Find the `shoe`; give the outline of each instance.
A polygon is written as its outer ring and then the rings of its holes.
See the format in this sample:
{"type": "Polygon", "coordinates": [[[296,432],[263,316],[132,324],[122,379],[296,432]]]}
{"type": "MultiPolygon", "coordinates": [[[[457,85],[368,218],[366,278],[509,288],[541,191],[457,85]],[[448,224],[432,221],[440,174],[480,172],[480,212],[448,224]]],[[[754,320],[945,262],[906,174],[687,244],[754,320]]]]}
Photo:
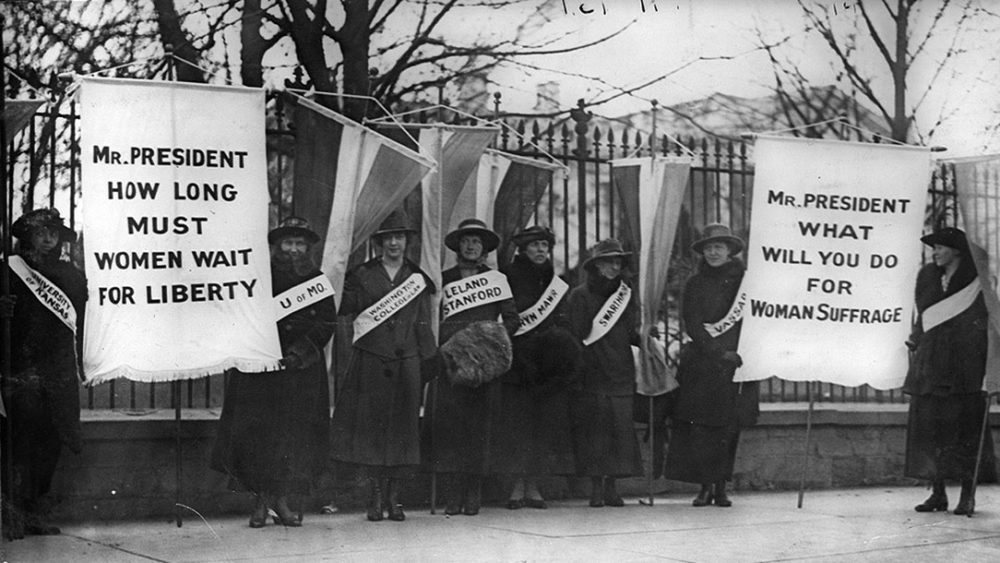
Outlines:
{"type": "Polygon", "coordinates": [[[589,502],[589,506],[592,507],[603,507],[604,505],[604,501],[602,498],[594,499],[596,498],[591,498],[589,502]]]}
{"type": "Polygon", "coordinates": [[[265,526],[268,514],[267,507],[265,503],[258,503],[251,515],[249,521],[249,528],[261,528],[265,526]]]}
{"type": "Polygon", "coordinates": [[[387,518],[392,521],[400,521],[400,522],[405,520],[405,515],[402,504],[390,504],[388,507],[388,514],[387,518]]]}
{"type": "Polygon", "coordinates": [[[477,475],[469,477],[466,492],[463,513],[469,516],[473,516],[479,513],[481,502],[481,477],[477,475]]]}
{"type": "Polygon", "coordinates": [[[697,507],[702,507],[707,506],[711,504],[713,500],[713,496],[712,492],[711,487],[703,487],[699,493],[696,497],[692,502],[692,506],[697,507]]]}
{"type": "Polygon", "coordinates": [[[604,482],[603,491],[604,506],[615,507],[621,507],[626,504],[616,489],[616,483],[614,478],[606,478],[604,482]]]}
{"type": "Polygon", "coordinates": [[[614,496],[605,496],[604,501],[604,505],[610,507],[622,507],[626,504],[623,499],[620,495],[615,494],[614,496]]]}
{"type": "Polygon", "coordinates": [[[460,504],[450,503],[446,505],[445,511],[444,511],[446,515],[456,515],[462,513],[462,508],[460,504]]]}
{"type": "Polygon", "coordinates": [[[721,507],[732,507],[732,500],[727,496],[725,481],[717,482],[716,484],[714,492],[714,505],[721,507]]]}
{"type": "Polygon", "coordinates": [[[947,496],[934,493],[922,503],[915,506],[915,511],[921,512],[948,511],[948,501],[947,496]]]}
{"type": "Polygon", "coordinates": [[[378,479],[370,479],[369,487],[370,487],[369,501],[367,506],[366,515],[368,521],[374,522],[383,520],[383,503],[381,485],[378,479]]]}
{"type": "Polygon", "coordinates": [[[26,524],[24,527],[24,533],[28,535],[40,535],[44,536],[51,535],[58,535],[62,532],[58,527],[40,522],[26,524]]]}
{"type": "Polygon", "coordinates": [[[517,510],[522,508],[526,504],[524,499],[509,499],[506,505],[507,509],[512,510],[517,510]]]}
{"type": "Polygon", "coordinates": [[[302,527],[302,521],[300,516],[291,513],[287,513],[284,515],[279,514],[277,511],[273,516],[274,523],[288,527],[302,527]]]}
{"type": "Polygon", "coordinates": [[[525,498],[523,501],[523,506],[530,508],[537,509],[547,509],[547,505],[544,499],[538,499],[525,498]]]}
{"type": "MultiPolygon", "coordinates": [[[[972,498],[965,498],[960,500],[953,512],[956,515],[969,515],[973,514],[975,507],[975,500],[972,498]]],[[[947,510],[946,507],[942,510],[947,510]]]]}

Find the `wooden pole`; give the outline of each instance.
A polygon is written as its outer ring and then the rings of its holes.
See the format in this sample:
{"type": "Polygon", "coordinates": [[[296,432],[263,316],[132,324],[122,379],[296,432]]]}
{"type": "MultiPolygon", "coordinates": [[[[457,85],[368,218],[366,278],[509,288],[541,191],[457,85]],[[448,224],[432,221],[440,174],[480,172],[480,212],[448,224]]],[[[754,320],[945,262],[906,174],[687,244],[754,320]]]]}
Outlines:
{"type": "MultiPolygon", "coordinates": [[[[971,491],[974,498],[977,487],[979,474],[979,470],[982,458],[984,448],[983,443],[986,437],[990,411],[990,405],[994,396],[999,393],[987,393],[985,400],[985,408],[982,420],[980,435],[975,464],[971,491]]],[[[967,513],[967,517],[971,518],[974,512],[974,507],[967,513]]]]}
{"type": "Polygon", "coordinates": [[[654,396],[648,396],[648,410],[649,442],[650,446],[649,453],[649,472],[647,476],[648,505],[652,507],[654,503],[653,486],[653,474],[655,467],[655,452],[656,436],[654,420],[654,396]]]}
{"type": "MultiPolygon", "coordinates": [[[[2,254],[3,262],[0,266],[0,293],[4,297],[10,296],[10,284],[8,263],[11,247],[11,242],[8,200],[9,202],[6,129],[5,104],[6,90],[5,71],[0,68],[0,168],[0,219],[2,238],[2,254]]],[[[10,377],[12,367],[11,358],[11,318],[3,317],[0,321],[0,352],[2,354],[2,361],[0,377],[10,377]]],[[[3,408],[8,431],[8,437],[0,455],[0,464],[6,464],[8,479],[12,474],[11,457],[12,447],[10,437],[10,413],[5,409],[0,396],[0,408],[3,408]]],[[[10,483],[0,479],[0,499],[5,499],[2,492],[10,490],[10,483]]],[[[1,33],[0,36],[0,60],[4,59],[5,51],[1,33]]],[[[4,28],[5,18],[0,13],[0,29],[4,28]]],[[[3,512],[0,508],[0,524],[2,524],[3,512]]]]}
{"type": "Polygon", "coordinates": [[[812,381],[807,382],[807,392],[809,401],[809,405],[807,413],[806,426],[806,431],[803,470],[800,477],[797,508],[801,509],[803,505],[805,482],[806,476],[809,470],[811,435],[812,416],[814,408],[814,397],[812,387],[812,381]]]}

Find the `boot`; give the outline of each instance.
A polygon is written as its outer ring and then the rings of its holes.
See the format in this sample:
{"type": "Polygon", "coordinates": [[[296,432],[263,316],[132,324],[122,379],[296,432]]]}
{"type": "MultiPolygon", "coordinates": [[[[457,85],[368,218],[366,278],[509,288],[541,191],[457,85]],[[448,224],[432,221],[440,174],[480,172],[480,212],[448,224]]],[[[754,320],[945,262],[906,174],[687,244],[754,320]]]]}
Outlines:
{"type": "Polygon", "coordinates": [[[261,528],[265,526],[268,514],[267,503],[262,495],[255,495],[255,507],[249,519],[249,527],[254,528],[261,528]]]}
{"type": "Polygon", "coordinates": [[[381,484],[379,478],[369,478],[369,485],[370,489],[369,500],[367,507],[367,519],[374,522],[383,520],[383,501],[381,484]]]}
{"type": "Polygon", "coordinates": [[[468,477],[463,514],[473,516],[479,513],[481,502],[481,485],[482,477],[479,475],[471,475],[468,477]]]}
{"type": "Polygon", "coordinates": [[[456,515],[462,513],[462,493],[465,483],[464,474],[448,474],[442,476],[443,485],[446,502],[445,515],[456,515]]]}
{"type": "Polygon", "coordinates": [[[591,493],[589,505],[592,507],[604,507],[603,486],[603,477],[591,477],[591,493]]]}
{"type": "MultiPolygon", "coordinates": [[[[963,480],[962,483],[960,498],[959,502],[954,511],[954,514],[971,516],[974,512],[975,506],[975,500],[972,479],[968,480],[963,480]]],[[[944,510],[947,510],[946,505],[944,510]]]]}
{"type": "Polygon", "coordinates": [[[405,521],[405,516],[402,505],[398,499],[401,488],[401,482],[397,479],[387,479],[388,504],[387,508],[388,512],[388,519],[394,521],[405,521]]]}
{"type": "Polygon", "coordinates": [[[712,488],[712,484],[702,484],[701,490],[697,496],[692,502],[692,506],[701,507],[711,504],[713,499],[712,488]]]}
{"type": "Polygon", "coordinates": [[[948,503],[944,482],[943,480],[935,480],[932,484],[932,494],[922,503],[915,506],[915,511],[920,512],[947,511],[948,503]]]}
{"type": "Polygon", "coordinates": [[[716,506],[723,507],[728,507],[732,506],[732,502],[728,496],[726,490],[726,480],[720,480],[715,484],[714,495],[714,502],[716,506]]]}
{"type": "Polygon", "coordinates": [[[616,489],[616,483],[614,478],[606,477],[604,483],[603,493],[605,506],[614,507],[621,507],[625,505],[624,501],[616,489]]]}

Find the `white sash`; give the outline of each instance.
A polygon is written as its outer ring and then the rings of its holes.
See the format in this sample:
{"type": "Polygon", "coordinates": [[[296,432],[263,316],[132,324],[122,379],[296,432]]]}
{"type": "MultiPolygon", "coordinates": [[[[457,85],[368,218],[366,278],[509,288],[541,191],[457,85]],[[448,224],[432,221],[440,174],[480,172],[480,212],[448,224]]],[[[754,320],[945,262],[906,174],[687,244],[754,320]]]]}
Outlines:
{"type": "Polygon", "coordinates": [[[412,301],[428,286],[423,275],[418,272],[412,274],[397,287],[357,316],[353,322],[354,334],[352,342],[356,342],[363,336],[378,326],[412,301]]]}
{"type": "Polygon", "coordinates": [[[593,320],[591,330],[587,337],[583,341],[584,346],[588,346],[594,343],[606,335],[623,315],[631,296],[631,288],[623,282],[621,282],[618,290],[607,299],[593,320]]]}
{"type": "Polygon", "coordinates": [[[329,297],[334,297],[335,291],[326,274],[305,281],[293,287],[273,298],[278,307],[278,321],[282,320],[289,315],[329,297]]]}
{"type": "Polygon", "coordinates": [[[977,277],[961,290],[925,309],[921,316],[922,327],[925,332],[947,321],[961,313],[971,306],[980,292],[980,285],[977,277]]]}
{"type": "Polygon", "coordinates": [[[513,295],[505,275],[495,270],[490,270],[481,274],[460,279],[445,286],[442,290],[443,297],[442,302],[443,319],[463,311],[483,305],[507,299],[513,299],[513,295]]]}
{"type": "Polygon", "coordinates": [[[10,268],[25,284],[38,300],[76,334],[76,311],[71,301],[63,291],[41,274],[29,266],[20,255],[11,255],[9,259],[10,268]]]}
{"type": "Polygon", "coordinates": [[[746,292],[740,291],[737,296],[726,315],[720,320],[714,323],[703,323],[703,326],[712,338],[716,338],[726,332],[734,326],[741,320],[745,306],[748,300],[746,292]]]}
{"type": "Polygon", "coordinates": [[[535,304],[519,314],[519,327],[514,336],[520,336],[529,332],[535,328],[540,324],[554,311],[555,307],[561,300],[568,290],[569,286],[567,283],[554,274],[552,279],[540,298],[535,304]]]}

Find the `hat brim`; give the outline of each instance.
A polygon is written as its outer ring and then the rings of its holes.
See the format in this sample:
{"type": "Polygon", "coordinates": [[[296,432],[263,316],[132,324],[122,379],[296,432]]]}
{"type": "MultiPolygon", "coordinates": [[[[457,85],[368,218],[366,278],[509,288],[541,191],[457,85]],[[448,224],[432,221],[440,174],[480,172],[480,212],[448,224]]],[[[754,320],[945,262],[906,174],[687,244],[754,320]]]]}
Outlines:
{"type": "Polygon", "coordinates": [[[968,244],[967,239],[954,236],[949,236],[943,233],[935,232],[921,237],[921,242],[929,246],[940,245],[962,251],[968,251],[968,244]]]}
{"type": "Polygon", "coordinates": [[[703,253],[704,246],[712,242],[723,242],[731,248],[732,254],[739,254],[745,249],[745,245],[742,239],[738,237],[730,235],[718,235],[716,236],[708,237],[695,242],[692,244],[691,249],[695,252],[700,254],[703,253]]]}
{"type": "MultiPolygon", "coordinates": [[[[74,243],[77,239],[77,233],[68,227],[60,223],[50,223],[39,226],[45,226],[56,230],[59,234],[60,242],[74,243]]],[[[38,226],[33,227],[29,227],[24,224],[20,225],[14,224],[11,229],[11,235],[20,240],[30,238],[32,228],[38,228],[38,226]]]]}
{"type": "Polygon", "coordinates": [[[460,252],[459,243],[462,237],[468,235],[479,236],[483,244],[483,254],[491,252],[496,249],[499,245],[500,240],[497,234],[487,229],[479,228],[465,228],[459,229],[448,234],[445,238],[445,246],[456,253],[460,252]]]}
{"type": "Polygon", "coordinates": [[[634,253],[630,252],[612,252],[591,257],[586,260],[583,265],[584,268],[588,268],[592,266],[595,261],[608,258],[613,258],[617,257],[620,258],[627,259],[634,253]]]}
{"type": "Polygon", "coordinates": [[[524,233],[513,236],[512,240],[514,245],[519,248],[524,246],[532,242],[540,240],[544,240],[549,243],[550,247],[555,245],[555,238],[554,234],[548,233],[524,233]]]}
{"type": "Polygon", "coordinates": [[[411,228],[407,227],[402,227],[398,228],[388,229],[377,231],[371,235],[371,239],[376,239],[384,235],[395,233],[404,233],[410,235],[414,235],[417,233],[416,229],[411,228]]]}
{"type": "Polygon", "coordinates": [[[305,238],[310,244],[314,244],[319,241],[319,236],[311,230],[299,227],[279,227],[269,232],[268,237],[269,244],[276,244],[281,238],[291,236],[300,236],[305,238]]]}

